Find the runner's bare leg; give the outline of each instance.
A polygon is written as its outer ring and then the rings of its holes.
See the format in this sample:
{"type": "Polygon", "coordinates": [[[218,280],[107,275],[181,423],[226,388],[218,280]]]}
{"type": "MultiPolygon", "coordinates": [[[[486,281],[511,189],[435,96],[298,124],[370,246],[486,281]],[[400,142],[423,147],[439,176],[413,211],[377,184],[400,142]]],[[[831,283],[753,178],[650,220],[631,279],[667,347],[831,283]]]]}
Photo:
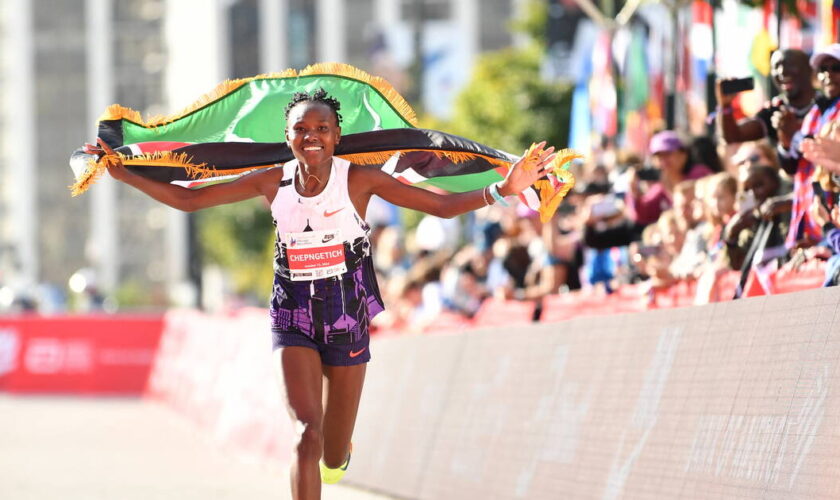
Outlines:
{"type": "Polygon", "coordinates": [[[320,471],[318,463],[322,454],[324,439],[323,432],[322,383],[322,364],[318,352],[308,347],[289,346],[274,350],[275,366],[283,380],[285,401],[297,438],[290,473],[293,498],[297,500],[320,499],[321,487],[320,471]]]}
{"type": "Polygon", "coordinates": [[[323,433],[324,440],[323,459],[326,466],[332,468],[340,467],[346,460],[359,406],[366,369],[366,363],[352,366],[323,366],[323,372],[325,379],[325,384],[323,398],[324,404],[323,433]]]}

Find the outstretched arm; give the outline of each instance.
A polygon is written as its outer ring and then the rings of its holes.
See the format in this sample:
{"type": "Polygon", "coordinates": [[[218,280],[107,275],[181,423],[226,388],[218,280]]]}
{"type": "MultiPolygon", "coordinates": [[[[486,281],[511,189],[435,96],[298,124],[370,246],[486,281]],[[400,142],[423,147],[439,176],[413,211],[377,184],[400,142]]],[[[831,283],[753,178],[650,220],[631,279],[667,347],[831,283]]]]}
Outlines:
{"type": "Polygon", "coordinates": [[[716,94],[719,107],[717,112],[716,119],[721,137],[729,144],[761,139],[767,134],[763,123],[759,120],[755,118],[750,118],[739,121],[735,120],[732,111],[733,94],[724,94],[721,89],[721,84],[722,80],[717,80],[715,87],[716,94]]]}
{"type": "Polygon", "coordinates": [[[282,173],[281,169],[271,169],[248,174],[234,181],[194,190],[167,183],[151,180],[128,170],[114,151],[100,139],[98,147],[86,143],[84,149],[86,153],[112,155],[115,159],[108,168],[109,174],[115,179],[132,186],[160,202],[177,209],[190,212],[205,208],[239,201],[263,195],[272,200],[282,173]],[[273,185],[274,191],[270,190],[273,185]]]}
{"type": "MultiPolygon", "coordinates": [[[[444,218],[450,218],[486,206],[494,201],[487,188],[456,194],[440,194],[404,184],[376,168],[364,168],[357,170],[358,182],[353,182],[352,186],[359,186],[357,193],[367,199],[374,194],[393,204],[444,218]]],[[[508,172],[507,176],[498,186],[499,192],[503,197],[517,194],[533,184],[548,173],[548,168],[554,158],[554,147],[544,150],[544,143],[540,143],[536,148],[537,163],[526,168],[526,162],[524,157],[515,163],[508,172]]],[[[367,205],[363,201],[362,206],[367,205]]]]}

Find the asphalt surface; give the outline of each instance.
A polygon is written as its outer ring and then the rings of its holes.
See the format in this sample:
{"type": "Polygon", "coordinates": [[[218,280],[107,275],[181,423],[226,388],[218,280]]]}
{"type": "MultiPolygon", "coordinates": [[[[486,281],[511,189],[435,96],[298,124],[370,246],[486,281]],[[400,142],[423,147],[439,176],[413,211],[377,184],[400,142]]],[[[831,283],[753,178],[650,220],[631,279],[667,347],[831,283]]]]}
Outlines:
{"type": "MultiPolygon", "coordinates": [[[[139,500],[290,499],[288,474],[284,467],[275,463],[250,463],[229,454],[212,443],[185,419],[157,403],[137,399],[48,397],[19,397],[0,393],[0,498],[7,500],[93,500],[104,499],[139,500]]],[[[328,500],[381,500],[387,497],[347,487],[325,486],[322,497],[328,500]]]]}

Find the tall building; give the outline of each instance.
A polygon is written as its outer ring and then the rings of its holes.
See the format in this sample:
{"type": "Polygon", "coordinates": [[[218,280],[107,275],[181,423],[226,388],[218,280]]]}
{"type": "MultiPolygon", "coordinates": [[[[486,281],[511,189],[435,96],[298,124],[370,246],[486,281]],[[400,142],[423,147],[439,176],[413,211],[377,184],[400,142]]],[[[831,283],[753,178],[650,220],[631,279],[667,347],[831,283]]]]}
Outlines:
{"type": "Polygon", "coordinates": [[[66,0],[4,0],[0,6],[0,265],[0,285],[34,293],[37,284],[49,284],[56,290],[64,290],[72,273],[87,268],[99,288],[140,304],[163,305],[172,299],[172,292],[189,281],[189,218],[164,207],[132,189],[105,178],[80,198],[70,198],[67,186],[73,182],[67,160],[71,151],[95,137],[94,122],[106,105],[116,101],[147,116],[175,113],[223,79],[304,66],[317,61],[343,61],[387,78],[401,91],[409,89],[409,68],[417,52],[423,56],[423,106],[429,111],[446,117],[453,97],[469,78],[469,68],[480,52],[510,45],[513,40],[505,26],[522,0],[66,0]]]}
{"type": "Polygon", "coordinates": [[[119,102],[144,112],[159,113],[164,107],[161,80],[165,59],[161,28],[162,2],[155,0],[76,0],[61,2],[46,0],[10,0],[0,11],[0,46],[2,50],[3,107],[0,116],[0,177],[3,181],[0,226],[3,244],[0,248],[0,286],[10,286],[23,295],[39,295],[39,283],[64,291],[71,275],[82,268],[91,270],[85,274],[91,285],[109,292],[136,281],[136,288],[145,290],[148,302],[153,302],[164,276],[160,262],[166,258],[160,244],[162,229],[154,216],[155,203],[123,186],[113,186],[113,204],[96,203],[98,185],[81,197],[72,199],[67,188],[73,181],[68,164],[69,154],[85,142],[95,139],[94,121],[108,103],[119,102]],[[106,214],[96,208],[110,207],[106,214]]]}

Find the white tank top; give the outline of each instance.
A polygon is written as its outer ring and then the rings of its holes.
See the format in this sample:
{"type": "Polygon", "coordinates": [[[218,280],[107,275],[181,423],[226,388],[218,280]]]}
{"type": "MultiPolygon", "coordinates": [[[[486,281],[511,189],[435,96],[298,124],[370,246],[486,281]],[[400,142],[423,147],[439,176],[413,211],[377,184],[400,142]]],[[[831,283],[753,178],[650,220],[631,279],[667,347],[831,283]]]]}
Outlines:
{"type": "Polygon", "coordinates": [[[316,196],[306,197],[299,194],[294,186],[298,168],[298,160],[294,159],[284,164],[283,180],[271,205],[271,212],[275,221],[279,241],[282,245],[288,243],[285,239],[288,233],[302,232],[308,229],[318,231],[340,229],[343,241],[352,243],[358,237],[368,237],[369,227],[357,213],[349,195],[348,184],[348,177],[350,162],[334,156],[328,182],[323,191],[316,196]]]}

